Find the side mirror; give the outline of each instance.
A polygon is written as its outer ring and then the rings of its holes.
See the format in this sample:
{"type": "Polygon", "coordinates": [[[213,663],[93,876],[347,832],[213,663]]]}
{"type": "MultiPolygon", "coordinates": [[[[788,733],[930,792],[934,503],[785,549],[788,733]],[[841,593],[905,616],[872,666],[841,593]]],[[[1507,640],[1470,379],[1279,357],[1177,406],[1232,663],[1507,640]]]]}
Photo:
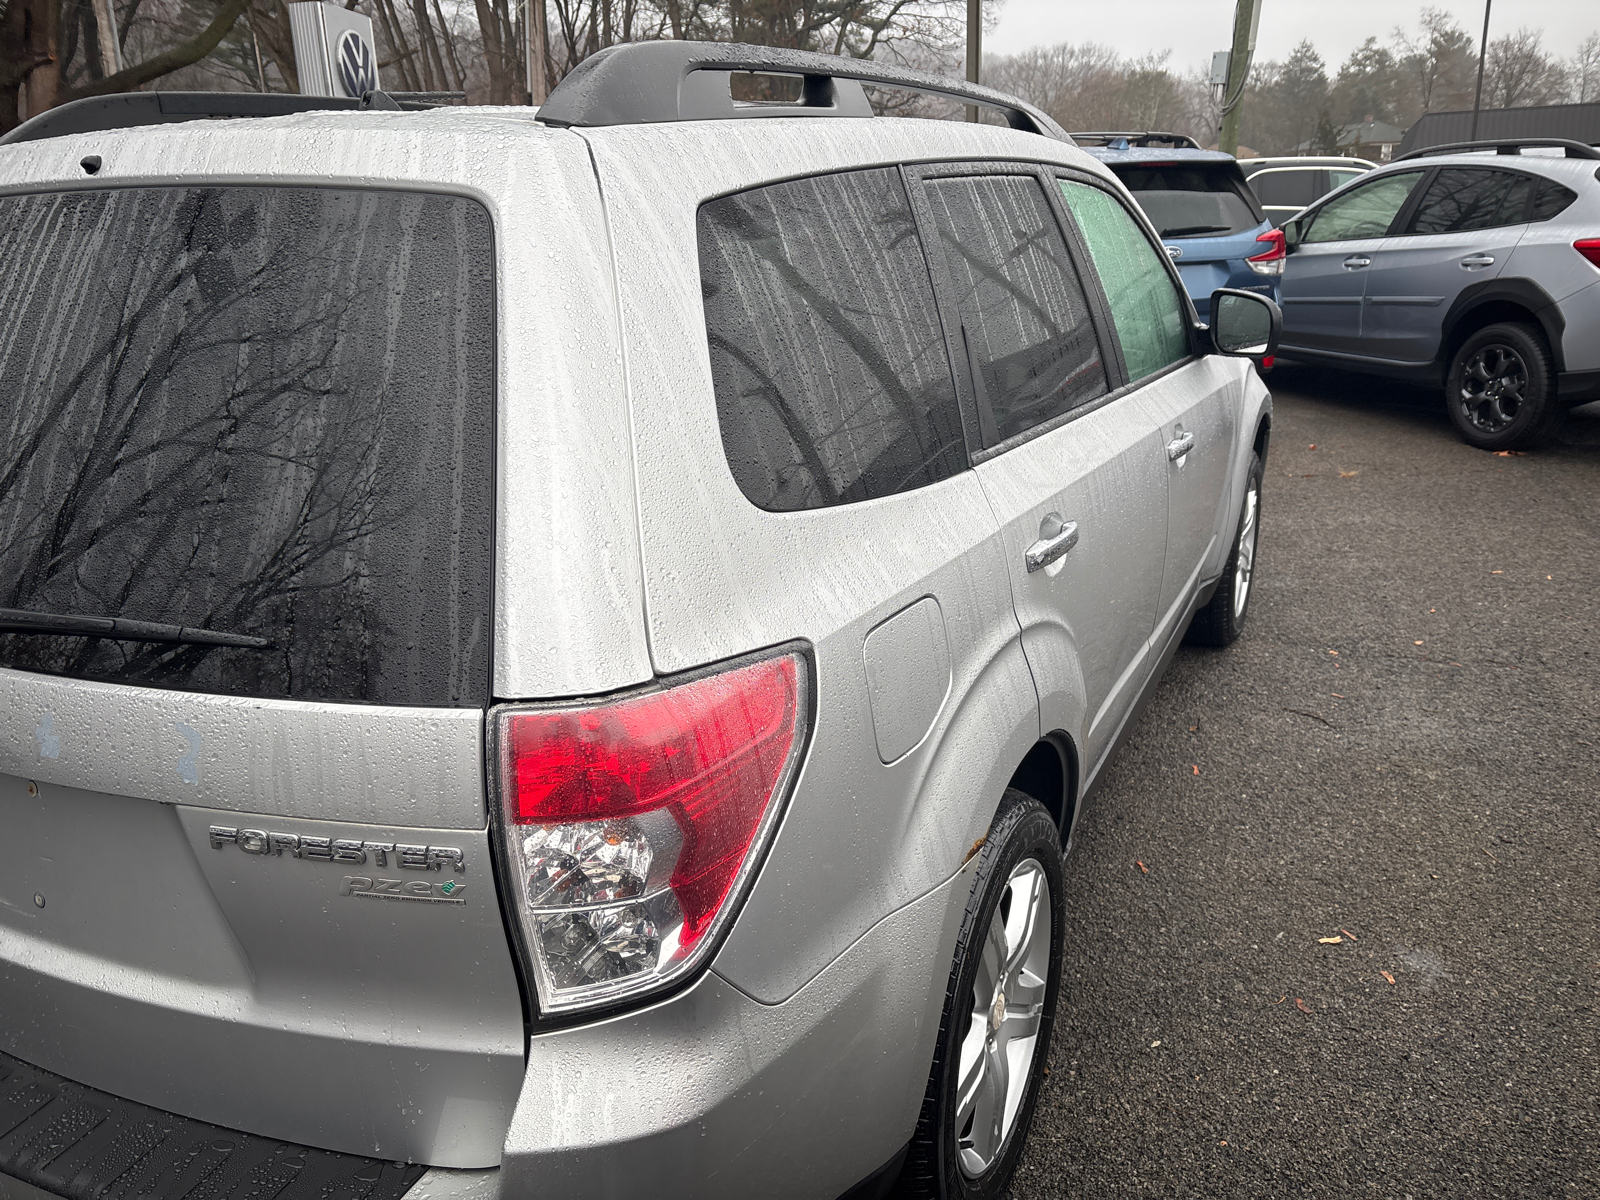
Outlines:
{"type": "Polygon", "coordinates": [[[1220,354],[1258,358],[1269,357],[1275,354],[1282,328],[1282,315],[1279,306],[1272,300],[1257,293],[1234,289],[1218,289],[1212,293],[1210,332],[1215,350],[1220,354]]]}
{"type": "Polygon", "coordinates": [[[1285,236],[1285,252],[1290,253],[1297,247],[1302,238],[1302,218],[1295,218],[1284,223],[1281,228],[1285,236]]]}

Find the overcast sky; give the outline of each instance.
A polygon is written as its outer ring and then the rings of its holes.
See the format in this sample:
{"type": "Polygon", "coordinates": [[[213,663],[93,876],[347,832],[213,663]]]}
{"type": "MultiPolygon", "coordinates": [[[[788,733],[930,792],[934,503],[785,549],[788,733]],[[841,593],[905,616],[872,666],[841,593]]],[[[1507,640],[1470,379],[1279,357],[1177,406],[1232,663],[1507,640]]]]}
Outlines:
{"type": "MultiPolygon", "coordinates": [[[[1036,45],[1093,41],[1129,56],[1171,50],[1170,66],[1182,72],[1209,65],[1212,52],[1230,45],[1235,0],[1005,0],[998,28],[988,37],[985,53],[1010,54],[1036,45]]],[[[1344,58],[1370,35],[1386,43],[1396,22],[1414,26],[1423,4],[1391,0],[1262,0],[1256,60],[1284,59],[1301,39],[1309,39],[1328,64],[1330,76],[1344,58]]],[[[1545,48],[1565,58],[1589,34],[1600,28],[1600,4],[1593,0],[1500,0],[1492,6],[1490,41],[1524,25],[1544,31],[1545,48]]],[[[1477,39],[1482,30],[1483,0],[1433,0],[1433,4],[1448,11],[1477,39]]]]}

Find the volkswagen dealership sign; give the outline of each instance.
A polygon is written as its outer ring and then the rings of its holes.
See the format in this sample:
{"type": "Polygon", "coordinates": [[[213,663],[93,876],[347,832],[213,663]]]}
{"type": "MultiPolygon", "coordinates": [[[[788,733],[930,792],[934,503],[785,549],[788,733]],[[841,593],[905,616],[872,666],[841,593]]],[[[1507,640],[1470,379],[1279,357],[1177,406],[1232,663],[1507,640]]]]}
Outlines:
{"type": "Polygon", "coordinates": [[[370,18],[332,3],[302,2],[288,5],[301,93],[306,95],[358,97],[380,87],[372,22],[370,18]]]}

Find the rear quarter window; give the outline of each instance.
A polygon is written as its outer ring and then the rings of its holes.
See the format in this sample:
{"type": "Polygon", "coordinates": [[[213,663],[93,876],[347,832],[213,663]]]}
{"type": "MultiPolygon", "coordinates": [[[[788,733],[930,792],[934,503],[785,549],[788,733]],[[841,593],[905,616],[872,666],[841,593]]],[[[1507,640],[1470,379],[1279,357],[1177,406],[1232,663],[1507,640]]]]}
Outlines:
{"type": "Polygon", "coordinates": [[[707,202],[698,213],[698,244],[706,325],[721,437],[731,474],[750,502],[769,511],[795,511],[866,500],[924,486],[966,469],[966,445],[954,383],[924,253],[899,171],[883,169],[818,176],[763,187],[707,202]]]}
{"type": "Polygon", "coordinates": [[[73,677],[243,696],[426,705],[480,705],[488,695],[494,375],[494,275],[491,219],[477,202],[445,195],[308,188],[188,187],[81,191],[0,198],[0,495],[0,608],[188,626],[266,639],[268,649],[138,642],[93,637],[0,633],[0,665],[73,677]]]}

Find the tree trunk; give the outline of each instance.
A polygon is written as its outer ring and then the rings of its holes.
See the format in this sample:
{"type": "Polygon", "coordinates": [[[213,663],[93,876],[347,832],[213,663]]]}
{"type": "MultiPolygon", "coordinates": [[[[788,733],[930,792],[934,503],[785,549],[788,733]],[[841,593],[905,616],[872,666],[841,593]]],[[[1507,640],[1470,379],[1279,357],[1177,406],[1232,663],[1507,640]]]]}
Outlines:
{"type": "Polygon", "coordinates": [[[57,102],[62,65],[59,61],[59,31],[61,0],[13,0],[0,23],[0,132],[7,132],[26,118],[44,111],[57,102]]]}
{"type": "Polygon", "coordinates": [[[76,89],[70,93],[56,96],[57,102],[88,97],[129,91],[199,61],[209,55],[231,30],[246,6],[247,0],[223,0],[215,17],[206,28],[187,41],[167,51],[101,80],[76,89]]]}

